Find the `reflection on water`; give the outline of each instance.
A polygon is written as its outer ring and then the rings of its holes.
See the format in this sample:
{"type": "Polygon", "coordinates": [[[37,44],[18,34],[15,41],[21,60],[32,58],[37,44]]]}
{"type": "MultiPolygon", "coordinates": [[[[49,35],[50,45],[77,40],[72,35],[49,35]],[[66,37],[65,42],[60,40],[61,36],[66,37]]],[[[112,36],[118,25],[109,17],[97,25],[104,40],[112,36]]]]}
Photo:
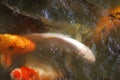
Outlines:
{"type": "MultiPolygon", "coordinates": [[[[26,33],[43,32],[56,32],[60,33],[67,34],[78,40],[83,42],[91,47],[95,53],[96,57],[96,61],[97,60],[95,64],[91,66],[87,66],[81,63],[77,65],[77,62],[73,61],[72,64],[73,65],[79,70],[78,72],[74,72],[77,76],[73,75],[77,78],[74,80],[120,80],[119,74],[120,74],[120,28],[119,24],[117,28],[109,32],[108,36],[104,37],[98,42],[94,42],[92,33],[93,33],[95,27],[100,18],[102,13],[101,11],[105,10],[106,13],[108,9],[113,8],[120,5],[119,1],[117,0],[45,0],[47,1],[41,0],[37,0],[33,2],[32,0],[16,0],[18,1],[12,0],[5,0],[1,3],[0,8],[0,33],[11,33],[22,34],[26,33]],[[39,2],[40,5],[35,4],[39,2]],[[29,6],[31,5],[29,4],[34,4],[34,5],[29,6]],[[41,1],[43,3],[41,6],[41,1]]],[[[4,70],[1,66],[0,68],[0,75],[0,80],[8,80],[9,76],[9,72],[13,67],[8,70],[4,70]]],[[[57,55],[50,55],[54,60],[48,62],[52,62],[52,64],[55,64],[54,61],[57,58],[61,56],[61,54],[57,55]]],[[[49,50],[42,50],[44,51],[40,53],[48,53],[49,50]]],[[[65,63],[62,59],[63,57],[58,60],[59,61],[65,63]]],[[[23,61],[19,61],[22,65],[24,62],[24,58],[23,61]]],[[[63,66],[62,66],[65,71],[67,69],[63,66]]],[[[47,54],[43,54],[39,56],[44,56],[47,54]]],[[[49,54],[54,53],[50,51],[49,54]]],[[[29,54],[33,56],[34,56],[34,52],[33,54],[29,54]]],[[[49,58],[45,59],[49,61],[49,58]]],[[[14,67],[17,63],[15,62],[14,67]]],[[[62,64],[58,64],[56,65],[60,65],[62,64]]],[[[44,47],[43,44],[42,47],[44,47]]],[[[71,76],[71,74],[68,75],[71,76]]],[[[20,60],[22,59],[17,59],[20,60]]]]}

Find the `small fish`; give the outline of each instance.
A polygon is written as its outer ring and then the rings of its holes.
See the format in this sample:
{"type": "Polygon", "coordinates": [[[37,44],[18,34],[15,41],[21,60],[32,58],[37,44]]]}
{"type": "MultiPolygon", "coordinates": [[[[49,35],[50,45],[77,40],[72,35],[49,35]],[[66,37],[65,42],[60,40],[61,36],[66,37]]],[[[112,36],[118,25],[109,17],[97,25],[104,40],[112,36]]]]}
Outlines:
{"type": "MultiPolygon", "coordinates": [[[[15,70],[11,71],[10,76],[12,80],[41,80],[39,75],[37,71],[36,71],[32,68],[26,66],[22,66],[22,67],[14,69],[15,70]]],[[[47,79],[46,78],[46,80],[47,80],[47,79]]]]}
{"type": "Polygon", "coordinates": [[[110,32],[119,27],[120,27],[119,24],[120,26],[120,6],[117,7],[113,9],[110,9],[106,11],[104,11],[104,14],[100,19],[97,25],[96,26],[94,34],[95,39],[94,40],[95,42],[96,40],[96,42],[101,40],[102,38],[107,37],[110,33],[110,32]]]}
{"type": "Polygon", "coordinates": [[[33,51],[35,48],[35,43],[28,39],[22,36],[7,34],[0,34],[0,51],[1,65],[4,67],[9,67],[12,63],[11,62],[11,58],[14,56],[27,53],[33,51]]]}

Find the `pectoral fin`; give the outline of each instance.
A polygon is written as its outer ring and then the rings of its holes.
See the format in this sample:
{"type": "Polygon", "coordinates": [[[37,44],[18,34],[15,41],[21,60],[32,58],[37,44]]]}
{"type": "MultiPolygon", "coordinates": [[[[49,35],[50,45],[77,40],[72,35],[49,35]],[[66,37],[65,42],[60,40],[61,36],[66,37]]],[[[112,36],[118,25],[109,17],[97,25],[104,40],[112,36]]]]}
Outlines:
{"type": "Polygon", "coordinates": [[[8,68],[11,64],[11,55],[7,54],[1,54],[1,64],[4,68],[8,68]]]}

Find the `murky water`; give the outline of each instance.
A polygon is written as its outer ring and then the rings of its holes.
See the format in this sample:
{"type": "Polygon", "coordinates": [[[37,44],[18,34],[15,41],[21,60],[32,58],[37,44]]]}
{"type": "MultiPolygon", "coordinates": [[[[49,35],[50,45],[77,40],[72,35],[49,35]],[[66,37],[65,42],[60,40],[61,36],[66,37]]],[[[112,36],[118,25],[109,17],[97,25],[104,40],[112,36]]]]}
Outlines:
{"type": "MultiPolygon", "coordinates": [[[[67,79],[70,80],[120,80],[120,75],[119,77],[120,71],[120,26],[109,33],[108,36],[102,38],[99,42],[95,42],[93,39],[94,37],[93,33],[96,26],[102,14],[109,9],[115,7],[120,6],[120,1],[116,0],[45,0],[47,1],[41,0],[36,0],[36,2],[31,0],[16,0],[18,1],[12,0],[2,0],[0,6],[0,33],[23,34],[32,33],[51,32],[55,32],[70,35],[71,37],[83,42],[85,44],[89,46],[93,51],[95,56],[96,56],[96,60],[95,64],[91,65],[87,65],[80,61],[73,60],[71,63],[67,63],[68,58],[66,58],[64,54],[63,56],[64,50],[61,50],[61,46],[54,46],[54,44],[52,48],[50,43],[46,43],[43,41],[38,42],[38,47],[35,52],[32,53],[28,55],[23,55],[16,58],[15,59],[13,66],[6,70],[2,68],[2,65],[0,68],[0,80],[10,80],[9,76],[9,72],[14,68],[26,63],[27,64],[32,64],[35,62],[31,62],[34,61],[43,62],[47,64],[54,65],[53,67],[61,69],[66,76],[67,74],[67,79]],[[33,60],[31,61],[31,55],[33,60]],[[27,58],[27,62],[25,62],[26,60],[26,56],[27,58]],[[42,5],[40,4],[43,3],[42,5]],[[50,46],[45,46],[48,45],[50,46]],[[41,59],[38,58],[40,57],[41,59]]],[[[73,58],[73,54],[72,56],[69,55],[71,58],[73,58]]]]}

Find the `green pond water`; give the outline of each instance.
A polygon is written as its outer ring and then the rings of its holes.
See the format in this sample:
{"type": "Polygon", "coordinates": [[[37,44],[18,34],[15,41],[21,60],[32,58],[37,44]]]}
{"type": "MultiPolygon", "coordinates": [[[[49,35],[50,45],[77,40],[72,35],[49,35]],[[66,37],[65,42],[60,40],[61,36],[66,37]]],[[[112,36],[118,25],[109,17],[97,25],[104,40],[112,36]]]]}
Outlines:
{"type": "MultiPolygon", "coordinates": [[[[44,64],[42,63],[53,65],[58,65],[52,67],[65,71],[64,73],[66,73],[68,78],[64,79],[71,80],[120,80],[120,33],[119,29],[117,29],[113,31],[105,38],[99,43],[94,42],[92,37],[91,36],[95,27],[101,16],[103,10],[105,10],[116,7],[116,6],[120,6],[120,1],[118,0],[45,0],[47,1],[41,0],[36,0],[36,2],[32,0],[4,0],[0,2],[0,33],[3,34],[3,33],[18,34],[24,35],[25,34],[34,33],[51,32],[60,33],[71,36],[73,38],[77,40],[82,42],[91,48],[96,58],[96,62],[93,64],[85,64],[81,61],[75,60],[74,61],[73,56],[67,54],[67,58],[69,55],[71,59],[73,59],[70,64],[69,65],[69,60],[66,59],[65,55],[63,55],[64,51],[60,49],[62,45],[58,46],[52,46],[51,43],[42,41],[37,40],[37,47],[36,51],[27,55],[22,55],[18,57],[13,59],[13,64],[10,68],[6,69],[4,69],[1,65],[0,68],[0,80],[10,80],[10,78],[9,74],[11,70],[17,67],[21,66],[21,64],[29,63],[34,65],[34,60],[40,64],[44,64]],[[66,68],[66,62],[68,62],[69,66],[68,64],[66,68]],[[28,60],[26,62],[26,58],[27,56],[28,60]],[[39,49],[42,48],[42,50],[39,49]]],[[[53,41],[52,43],[55,44],[53,41]]]]}

